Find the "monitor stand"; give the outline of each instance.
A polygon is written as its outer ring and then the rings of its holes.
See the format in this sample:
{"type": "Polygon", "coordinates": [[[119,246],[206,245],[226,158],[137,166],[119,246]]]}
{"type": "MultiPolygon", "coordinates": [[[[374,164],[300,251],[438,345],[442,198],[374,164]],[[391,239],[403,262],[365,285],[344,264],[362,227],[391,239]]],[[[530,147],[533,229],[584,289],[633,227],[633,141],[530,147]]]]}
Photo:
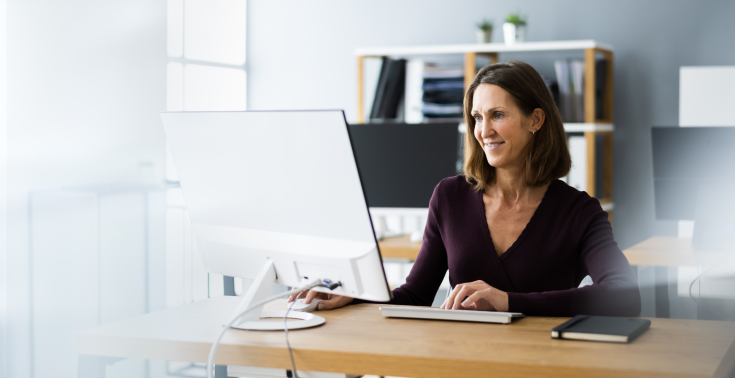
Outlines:
{"type": "MultiPolygon", "coordinates": [[[[276,273],[273,261],[268,259],[244,296],[233,316],[236,316],[253,304],[257,303],[268,298],[276,278],[276,273]]],[[[261,321],[261,319],[270,318],[278,318],[283,319],[287,311],[263,311],[264,305],[262,305],[257,308],[240,317],[240,319],[233,324],[232,328],[247,330],[270,331],[279,331],[285,329],[283,321],[261,321]]],[[[288,318],[300,319],[300,320],[288,322],[288,330],[308,328],[318,326],[325,323],[325,319],[312,313],[295,311],[288,311],[288,318]]]]}

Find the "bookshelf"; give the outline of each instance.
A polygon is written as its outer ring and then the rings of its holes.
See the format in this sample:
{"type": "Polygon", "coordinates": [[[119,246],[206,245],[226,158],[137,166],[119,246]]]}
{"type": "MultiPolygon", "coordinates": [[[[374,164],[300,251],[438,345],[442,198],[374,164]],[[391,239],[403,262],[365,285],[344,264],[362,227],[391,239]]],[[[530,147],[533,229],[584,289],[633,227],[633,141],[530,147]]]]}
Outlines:
{"type": "Polygon", "coordinates": [[[570,134],[583,134],[585,138],[587,159],[586,184],[588,194],[598,198],[604,210],[608,212],[612,221],[613,200],[613,134],[614,130],[613,117],[613,47],[594,40],[574,40],[570,41],[554,41],[528,42],[506,45],[501,43],[403,46],[357,48],[353,51],[357,59],[358,101],[358,121],[365,122],[364,95],[364,62],[366,58],[395,57],[408,57],[418,55],[464,54],[464,77],[465,87],[472,81],[477,71],[476,60],[478,56],[488,57],[491,63],[497,63],[499,53],[510,52],[582,51],[584,55],[585,72],[584,81],[584,123],[565,123],[565,131],[570,134]],[[598,56],[607,61],[607,70],[603,100],[602,118],[596,119],[595,96],[595,61],[598,56]],[[599,135],[603,140],[603,151],[597,151],[598,146],[597,139],[599,135]],[[599,191],[596,187],[598,175],[602,175],[602,185],[599,191]],[[602,159],[602,171],[598,172],[596,159],[602,159]]]}

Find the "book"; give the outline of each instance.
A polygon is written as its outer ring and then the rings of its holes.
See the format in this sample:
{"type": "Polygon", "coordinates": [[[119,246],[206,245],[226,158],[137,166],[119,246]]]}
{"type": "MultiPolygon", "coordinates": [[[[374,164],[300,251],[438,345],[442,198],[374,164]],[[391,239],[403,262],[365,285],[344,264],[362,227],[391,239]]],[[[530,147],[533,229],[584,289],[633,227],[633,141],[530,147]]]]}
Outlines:
{"type": "Polygon", "coordinates": [[[595,116],[596,120],[604,119],[604,95],[606,87],[607,69],[607,61],[603,59],[598,59],[595,63],[595,116]]]}
{"type": "Polygon", "coordinates": [[[624,343],[629,343],[641,334],[648,330],[651,324],[650,320],[637,318],[578,315],[568,321],[552,329],[551,333],[552,338],[559,339],[624,343]]]}
{"type": "Polygon", "coordinates": [[[387,84],[388,77],[389,63],[390,59],[384,56],[381,60],[381,67],[375,91],[370,115],[370,119],[376,119],[381,118],[380,113],[383,101],[383,97],[385,92],[385,88],[387,84]]]}
{"type": "Polygon", "coordinates": [[[552,96],[554,102],[557,108],[561,111],[559,96],[559,88],[558,83],[554,80],[549,79],[545,77],[542,77],[543,80],[552,96]]]}
{"type": "Polygon", "coordinates": [[[402,59],[396,60],[384,57],[382,63],[370,115],[370,120],[388,120],[395,121],[402,117],[404,112],[402,107],[406,78],[406,60],[402,59]]]}
{"type": "Polygon", "coordinates": [[[572,83],[572,90],[571,92],[573,113],[572,118],[572,122],[585,122],[584,91],[584,85],[585,65],[583,61],[579,60],[572,60],[569,64],[571,70],[570,75],[572,83]]]}
{"type": "Polygon", "coordinates": [[[364,60],[364,76],[363,80],[364,85],[363,108],[367,112],[364,116],[366,121],[371,118],[373,106],[375,98],[383,63],[383,59],[380,57],[366,57],[364,60]]]}
{"type": "Polygon", "coordinates": [[[423,115],[426,119],[453,119],[462,118],[463,114],[464,84],[464,72],[462,68],[458,67],[448,67],[438,66],[434,64],[426,64],[423,73],[423,95],[422,100],[423,104],[421,108],[423,115]]]}
{"type": "Polygon", "coordinates": [[[406,67],[406,78],[404,100],[404,122],[409,123],[421,123],[424,119],[422,111],[423,83],[424,64],[423,60],[417,59],[412,59],[407,62],[406,67]]]}
{"type": "MultiPolygon", "coordinates": [[[[399,108],[403,101],[403,97],[405,88],[406,72],[406,59],[401,59],[397,60],[389,59],[389,63],[390,67],[388,73],[388,78],[386,82],[385,90],[381,107],[380,118],[387,119],[395,119],[399,118],[399,108]]],[[[403,114],[402,108],[400,114],[403,114]]]]}
{"type": "Polygon", "coordinates": [[[572,108],[569,68],[568,60],[558,60],[554,62],[559,92],[559,107],[563,122],[567,123],[569,122],[573,122],[571,106],[572,108]]]}

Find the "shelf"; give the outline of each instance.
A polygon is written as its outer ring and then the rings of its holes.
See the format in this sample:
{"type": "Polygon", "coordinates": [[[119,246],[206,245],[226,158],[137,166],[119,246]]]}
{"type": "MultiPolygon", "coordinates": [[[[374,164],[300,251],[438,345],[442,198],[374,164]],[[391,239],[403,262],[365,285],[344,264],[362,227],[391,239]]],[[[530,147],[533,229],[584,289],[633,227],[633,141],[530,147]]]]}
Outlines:
{"type": "Polygon", "coordinates": [[[511,52],[542,51],[550,51],[581,50],[593,48],[609,51],[613,51],[613,47],[593,40],[573,40],[571,41],[550,41],[517,43],[513,45],[508,45],[501,43],[437,45],[409,46],[357,48],[353,51],[356,56],[392,56],[415,55],[446,54],[469,53],[488,53],[511,52]]]}
{"type": "MultiPolygon", "coordinates": [[[[400,57],[441,55],[446,54],[462,54],[464,61],[463,70],[464,88],[468,88],[476,76],[478,67],[478,56],[487,56],[491,65],[499,62],[499,53],[512,52],[528,52],[577,51],[577,55],[582,55],[585,69],[584,74],[584,115],[583,122],[566,123],[562,126],[567,134],[583,134],[586,148],[585,156],[576,157],[586,160],[586,185],[588,194],[594,197],[602,197],[601,204],[612,223],[613,155],[613,134],[614,130],[613,117],[613,46],[589,39],[587,40],[545,41],[526,42],[510,45],[500,43],[402,46],[356,48],[353,53],[356,55],[358,84],[357,109],[358,120],[365,121],[364,80],[365,61],[369,58],[388,56],[394,58],[400,57]],[[596,61],[601,57],[607,62],[604,83],[603,103],[599,104],[596,97],[597,89],[596,61]],[[600,177],[603,184],[601,188],[596,187],[600,177]],[[598,136],[602,137],[602,144],[598,143],[598,136]],[[602,109],[601,118],[596,117],[602,109]],[[599,188],[602,192],[596,193],[599,188]]],[[[441,120],[447,122],[458,122],[460,132],[465,133],[467,128],[461,118],[441,120]]]]}
{"type": "MultiPolygon", "coordinates": [[[[564,126],[565,132],[569,133],[584,132],[614,132],[614,125],[610,123],[565,123],[564,126]]],[[[460,123],[458,127],[459,132],[462,133],[466,132],[467,127],[465,123],[460,123]]]]}
{"type": "Polygon", "coordinates": [[[564,126],[565,132],[569,133],[572,132],[614,132],[614,125],[610,123],[565,123],[564,126]]]}

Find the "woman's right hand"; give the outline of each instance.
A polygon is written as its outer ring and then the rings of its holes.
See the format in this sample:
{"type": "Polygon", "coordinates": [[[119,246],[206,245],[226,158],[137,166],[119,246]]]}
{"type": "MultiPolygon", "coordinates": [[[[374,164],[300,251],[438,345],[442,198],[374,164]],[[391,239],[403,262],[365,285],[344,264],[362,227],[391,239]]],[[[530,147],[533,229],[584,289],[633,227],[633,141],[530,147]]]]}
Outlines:
{"type": "Polygon", "coordinates": [[[304,303],[309,304],[315,298],[324,300],[317,305],[317,310],[330,310],[345,306],[353,301],[353,298],[334,294],[324,293],[313,291],[303,291],[296,294],[292,294],[288,299],[288,304],[300,298],[305,298],[304,303]]]}

